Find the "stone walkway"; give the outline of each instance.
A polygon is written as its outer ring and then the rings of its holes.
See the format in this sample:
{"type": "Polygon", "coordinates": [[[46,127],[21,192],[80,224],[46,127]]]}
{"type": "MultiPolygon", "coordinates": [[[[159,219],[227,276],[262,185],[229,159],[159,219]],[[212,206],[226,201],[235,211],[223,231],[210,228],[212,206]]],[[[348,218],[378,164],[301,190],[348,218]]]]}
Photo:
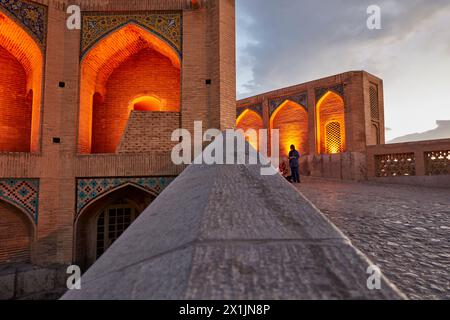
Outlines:
{"type": "Polygon", "coordinates": [[[344,182],[304,177],[303,184],[297,188],[310,200],[339,228],[352,240],[353,244],[366,254],[370,259],[380,267],[383,273],[411,299],[450,299],[450,190],[368,183],[344,182]]]}

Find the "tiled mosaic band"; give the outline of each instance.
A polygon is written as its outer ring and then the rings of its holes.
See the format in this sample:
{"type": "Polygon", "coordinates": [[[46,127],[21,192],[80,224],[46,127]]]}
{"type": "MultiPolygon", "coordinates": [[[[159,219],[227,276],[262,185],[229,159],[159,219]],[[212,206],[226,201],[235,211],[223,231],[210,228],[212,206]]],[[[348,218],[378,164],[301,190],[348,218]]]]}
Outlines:
{"type": "Polygon", "coordinates": [[[135,185],[146,190],[155,195],[159,195],[175,178],[169,177],[142,177],[140,178],[104,178],[82,179],[77,179],[77,215],[86,207],[96,199],[101,196],[109,192],[120,188],[126,185],[135,185]]]}
{"type": "Polygon", "coordinates": [[[41,48],[45,48],[46,44],[47,26],[47,18],[48,10],[46,6],[25,0],[0,0],[0,10],[6,12],[10,16],[23,25],[25,30],[33,36],[37,41],[41,48]]]}
{"type": "Polygon", "coordinates": [[[33,220],[37,225],[38,219],[39,190],[39,179],[0,179],[0,199],[13,205],[31,216],[33,220]]]}
{"type": "Polygon", "coordinates": [[[181,58],[182,52],[182,17],[181,13],[164,13],[151,12],[147,13],[125,14],[118,13],[116,14],[94,13],[83,13],[82,26],[81,53],[82,57],[99,41],[113,31],[118,29],[130,23],[134,23],[152,32],[164,40],[176,50],[181,58]]]}

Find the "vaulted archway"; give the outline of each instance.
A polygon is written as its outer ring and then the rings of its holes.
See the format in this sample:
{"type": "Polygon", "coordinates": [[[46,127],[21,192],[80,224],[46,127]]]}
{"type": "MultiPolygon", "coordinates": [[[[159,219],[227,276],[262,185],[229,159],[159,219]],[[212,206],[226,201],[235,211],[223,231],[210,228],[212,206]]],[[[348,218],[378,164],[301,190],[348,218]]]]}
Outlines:
{"type": "Polygon", "coordinates": [[[113,190],[94,201],[81,212],[75,223],[76,237],[75,260],[81,267],[86,268],[93,264],[122,234],[151,203],[157,196],[140,187],[133,184],[127,184],[113,190]]]}
{"type": "Polygon", "coordinates": [[[308,134],[308,114],[304,107],[296,103],[288,100],[281,104],[272,115],[270,121],[270,130],[279,129],[280,139],[280,157],[287,157],[289,153],[291,145],[295,145],[297,149],[303,155],[309,153],[308,134]]]}
{"type": "MultiPolygon", "coordinates": [[[[78,144],[80,153],[115,153],[125,129],[131,113],[135,110],[142,111],[179,112],[181,103],[181,60],[176,50],[170,45],[150,31],[132,22],[114,31],[97,43],[83,58],[81,68],[81,88],[78,144]],[[161,103],[161,110],[141,110],[142,104],[131,103],[138,97],[157,97],[161,103]]],[[[143,107],[151,105],[147,103],[143,107]]]]}
{"type": "Polygon", "coordinates": [[[255,141],[254,137],[246,135],[246,138],[256,150],[259,150],[259,131],[264,129],[264,125],[262,117],[254,111],[247,108],[237,119],[236,124],[236,128],[242,130],[247,134],[250,130],[254,130],[257,136],[255,141]]]}
{"type": "Polygon", "coordinates": [[[19,25],[0,10],[0,67],[1,71],[0,76],[0,152],[39,152],[39,142],[40,130],[43,65],[43,57],[41,49],[32,37],[19,25]]]}
{"type": "Polygon", "coordinates": [[[0,264],[9,263],[27,263],[31,262],[31,249],[34,238],[34,224],[30,217],[15,206],[0,199],[0,264]]]}
{"type": "Polygon", "coordinates": [[[329,90],[317,103],[316,110],[316,124],[317,152],[320,154],[333,154],[345,152],[345,107],[343,98],[334,92],[329,90]]]}

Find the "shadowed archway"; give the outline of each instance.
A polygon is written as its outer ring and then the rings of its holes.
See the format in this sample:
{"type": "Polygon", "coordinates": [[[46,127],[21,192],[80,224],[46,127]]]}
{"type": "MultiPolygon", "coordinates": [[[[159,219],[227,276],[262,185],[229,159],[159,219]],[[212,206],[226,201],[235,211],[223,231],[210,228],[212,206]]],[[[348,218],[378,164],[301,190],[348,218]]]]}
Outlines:
{"type": "Polygon", "coordinates": [[[133,184],[127,184],[113,190],[94,201],[81,212],[75,223],[75,260],[78,265],[85,269],[95,262],[122,234],[151,203],[157,196],[133,184]]]}
{"type": "Polygon", "coordinates": [[[3,200],[0,200],[0,264],[9,263],[29,263],[32,259],[31,255],[35,232],[35,225],[30,216],[15,206],[3,200]]]}

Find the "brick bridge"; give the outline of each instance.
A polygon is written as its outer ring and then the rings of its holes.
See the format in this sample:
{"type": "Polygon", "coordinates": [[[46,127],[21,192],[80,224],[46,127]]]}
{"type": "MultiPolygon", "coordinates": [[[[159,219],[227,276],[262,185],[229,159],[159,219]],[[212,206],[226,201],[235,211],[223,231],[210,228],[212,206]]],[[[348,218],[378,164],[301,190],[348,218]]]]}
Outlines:
{"type": "Polygon", "coordinates": [[[368,285],[368,267],[374,264],[360,251],[315,207],[280,175],[265,176],[261,174],[262,165],[191,165],[164,191],[136,221],[82,277],[82,289],[67,292],[62,299],[195,299],[246,299],[400,299],[407,298],[386,277],[381,276],[381,290],[371,290],[368,285]]]}

